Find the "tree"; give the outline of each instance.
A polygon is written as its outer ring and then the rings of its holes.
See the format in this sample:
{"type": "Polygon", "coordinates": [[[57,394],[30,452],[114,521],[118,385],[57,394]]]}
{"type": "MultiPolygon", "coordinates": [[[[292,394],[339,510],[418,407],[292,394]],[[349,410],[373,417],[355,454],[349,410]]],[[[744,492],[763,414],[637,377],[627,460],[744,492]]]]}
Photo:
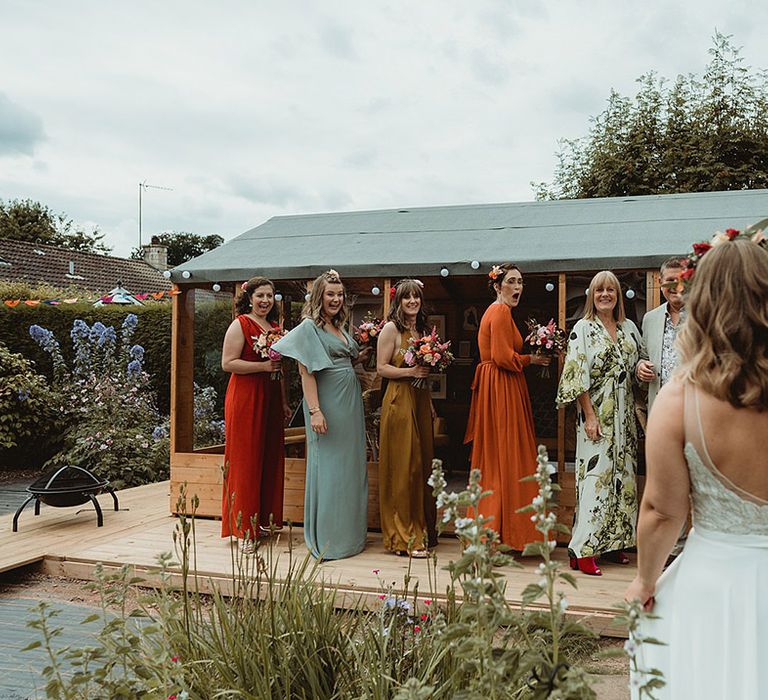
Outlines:
{"type": "Polygon", "coordinates": [[[532,183],[538,199],[565,199],[766,188],[768,184],[768,84],[765,69],[753,74],[743,63],[739,48],[732,46],[731,37],[716,32],[709,52],[711,59],[701,79],[695,75],[679,76],[672,84],[652,72],[638,78],[640,89],[633,100],[611,91],[606,109],[591,121],[588,135],[579,139],[561,141],[553,183],[532,183]]]}
{"type": "MultiPolygon", "coordinates": [[[[173,268],[191,259],[220,246],[224,241],[223,237],[217,234],[201,235],[188,232],[165,232],[152,237],[153,241],[168,247],[168,264],[173,268]]],[[[138,249],[134,249],[131,254],[132,259],[143,259],[143,252],[138,249]]]]}
{"type": "Polygon", "coordinates": [[[89,232],[77,226],[63,213],[55,214],[48,206],[30,199],[4,202],[0,199],[0,238],[59,246],[82,252],[97,253],[107,253],[112,249],[102,242],[105,235],[96,228],[89,232]]]}

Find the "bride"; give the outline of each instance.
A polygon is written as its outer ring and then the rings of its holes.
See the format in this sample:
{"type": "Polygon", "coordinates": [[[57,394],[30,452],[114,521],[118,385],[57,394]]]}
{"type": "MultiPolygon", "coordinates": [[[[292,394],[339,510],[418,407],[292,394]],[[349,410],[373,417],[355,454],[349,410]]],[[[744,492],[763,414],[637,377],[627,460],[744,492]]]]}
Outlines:
{"type": "MultiPolygon", "coordinates": [[[[641,644],[636,656],[640,670],[658,669],[664,673],[665,687],[653,692],[653,697],[681,700],[768,699],[768,252],[746,239],[719,244],[700,259],[688,296],[689,317],[677,340],[682,362],[675,380],[662,388],[650,416],[647,435],[647,481],[638,522],[638,574],[625,593],[626,600],[638,599],[659,618],[642,621],[639,638],[654,637],[667,645],[641,644]],[[687,516],[690,501],[693,509],[693,528],[682,555],[658,578],[687,516]]],[[[643,685],[650,677],[634,673],[632,686],[643,685]]]]}

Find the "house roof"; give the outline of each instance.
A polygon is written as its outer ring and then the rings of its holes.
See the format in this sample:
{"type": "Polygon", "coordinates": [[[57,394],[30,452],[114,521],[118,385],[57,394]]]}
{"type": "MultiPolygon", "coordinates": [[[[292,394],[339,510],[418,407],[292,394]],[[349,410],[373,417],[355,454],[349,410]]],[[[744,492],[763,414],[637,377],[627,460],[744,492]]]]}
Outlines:
{"type": "Polygon", "coordinates": [[[0,280],[13,281],[22,281],[32,284],[45,283],[58,288],[76,287],[102,294],[114,288],[118,282],[133,293],[154,292],[170,289],[172,285],[163,277],[162,273],[141,260],[134,260],[90,253],[79,252],[60,247],[0,238],[0,280]]]}
{"type": "Polygon", "coordinates": [[[469,264],[476,259],[486,271],[492,263],[512,259],[528,273],[606,269],[645,269],[658,266],[667,257],[687,252],[692,242],[707,238],[715,231],[730,227],[743,228],[768,216],[768,190],[741,191],[435,207],[283,216],[274,217],[213,250],[174,269],[173,280],[178,283],[238,281],[260,273],[276,279],[310,279],[332,266],[346,277],[437,275],[444,265],[452,275],[478,274],[469,264]],[[181,278],[183,270],[192,274],[188,279],[181,278]]]}

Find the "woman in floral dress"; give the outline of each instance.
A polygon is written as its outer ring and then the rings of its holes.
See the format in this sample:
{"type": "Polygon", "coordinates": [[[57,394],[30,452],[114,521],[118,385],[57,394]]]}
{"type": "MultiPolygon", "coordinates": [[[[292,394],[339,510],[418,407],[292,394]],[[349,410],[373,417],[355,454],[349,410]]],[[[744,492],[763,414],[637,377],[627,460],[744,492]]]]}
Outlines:
{"type": "Polygon", "coordinates": [[[629,563],[623,549],[635,546],[637,511],[636,469],[637,438],[632,387],[633,369],[637,363],[640,335],[634,323],[625,317],[619,281],[611,271],[603,271],[594,276],[590,284],[583,318],[577,322],[570,334],[563,371],[557,393],[558,407],[577,401],[576,487],[577,491],[576,511],[569,551],[572,568],[593,575],[602,575],[595,558],[603,553],[618,563],[629,563]]]}

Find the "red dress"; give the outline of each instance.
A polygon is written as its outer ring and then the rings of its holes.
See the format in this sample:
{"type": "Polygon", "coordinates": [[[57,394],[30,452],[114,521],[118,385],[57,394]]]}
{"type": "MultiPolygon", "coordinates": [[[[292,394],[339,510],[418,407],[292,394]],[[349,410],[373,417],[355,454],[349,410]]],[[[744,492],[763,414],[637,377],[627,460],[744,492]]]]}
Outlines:
{"type": "MultiPolygon", "coordinates": [[[[281,382],[270,378],[269,371],[250,374],[231,374],[225,399],[225,471],[222,510],[222,537],[254,538],[251,523],[252,518],[258,517],[258,525],[268,526],[271,518],[276,526],[282,525],[284,476],[284,431],[281,382]],[[239,515],[241,519],[240,528],[237,524],[239,515]]],[[[263,332],[260,326],[246,314],[237,317],[246,340],[240,358],[247,361],[264,361],[254,349],[252,337],[263,332]]]]}
{"type": "Polygon", "coordinates": [[[472,388],[472,399],[465,443],[472,441],[471,467],[482,471],[481,483],[484,489],[492,490],[493,494],[483,499],[480,505],[481,515],[494,517],[489,526],[500,534],[501,542],[521,552],[526,543],[536,541],[540,538],[528,513],[520,514],[516,510],[531,503],[538,492],[537,482],[520,482],[520,478],[532,475],[536,468],[537,449],[531,405],[523,369],[530,364],[530,355],[521,354],[523,339],[514,322],[509,308],[506,304],[494,303],[486,311],[479,326],[478,339],[481,361],[477,368],[472,388]]]}

